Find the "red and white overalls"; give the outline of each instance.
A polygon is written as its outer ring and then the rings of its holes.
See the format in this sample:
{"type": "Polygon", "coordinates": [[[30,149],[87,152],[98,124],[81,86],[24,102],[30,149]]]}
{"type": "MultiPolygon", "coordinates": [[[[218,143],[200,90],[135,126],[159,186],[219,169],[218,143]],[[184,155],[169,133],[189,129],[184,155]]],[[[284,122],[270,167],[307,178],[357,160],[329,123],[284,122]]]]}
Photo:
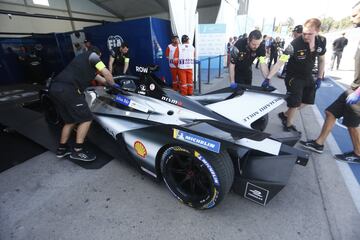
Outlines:
{"type": "Polygon", "coordinates": [[[193,71],[192,71],[194,63],[195,49],[191,44],[185,43],[186,44],[181,44],[179,47],[179,62],[178,62],[180,86],[180,93],[183,95],[193,95],[193,71]]]}
{"type": "Polygon", "coordinates": [[[174,46],[173,44],[169,44],[166,50],[165,55],[167,58],[169,62],[169,65],[172,78],[172,88],[176,91],[180,90],[179,89],[179,84],[178,77],[179,79],[178,72],[178,54],[179,56],[178,49],[178,45],[174,46]]]}

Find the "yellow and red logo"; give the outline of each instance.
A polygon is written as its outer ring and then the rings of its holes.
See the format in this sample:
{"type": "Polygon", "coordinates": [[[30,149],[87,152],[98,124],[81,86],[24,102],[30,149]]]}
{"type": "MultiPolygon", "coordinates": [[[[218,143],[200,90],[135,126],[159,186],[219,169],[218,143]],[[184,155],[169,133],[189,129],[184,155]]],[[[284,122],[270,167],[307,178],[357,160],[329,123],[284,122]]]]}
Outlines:
{"type": "Polygon", "coordinates": [[[145,158],[147,154],[147,151],[143,143],[139,141],[135,141],[134,143],[134,147],[135,151],[140,157],[145,158]]]}

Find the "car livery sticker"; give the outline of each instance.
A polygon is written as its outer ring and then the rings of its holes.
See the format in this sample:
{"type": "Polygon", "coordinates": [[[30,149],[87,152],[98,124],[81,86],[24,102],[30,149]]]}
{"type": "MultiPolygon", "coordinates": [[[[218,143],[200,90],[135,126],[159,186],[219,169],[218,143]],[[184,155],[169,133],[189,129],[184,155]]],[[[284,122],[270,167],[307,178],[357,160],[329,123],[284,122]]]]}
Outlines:
{"type": "Polygon", "coordinates": [[[245,194],[244,192],[244,197],[255,202],[265,206],[269,194],[269,190],[267,190],[249,182],[247,182],[246,185],[245,194]]]}
{"type": "Polygon", "coordinates": [[[219,153],[220,151],[221,143],[217,141],[216,141],[203,137],[184,131],[176,129],[173,129],[173,138],[177,139],[181,141],[186,142],[190,144],[195,145],[197,146],[213,152],[219,153]]]}
{"type": "Polygon", "coordinates": [[[143,143],[137,140],[137,141],[134,142],[134,147],[135,151],[137,154],[138,155],[143,158],[146,158],[147,152],[147,151],[143,143]]]}
{"type": "Polygon", "coordinates": [[[150,88],[151,91],[154,91],[155,89],[155,84],[150,84],[149,88],[150,88]]]}
{"type": "Polygon", "coordinates": [[[147,112],[150,110],[145,106],[140,104],[124,96],[120,95],[116,95],[116,96],[113,100],[116,102],[121,104],[135,109],[140,111],[148,113],[147,112]]]}
{"type": "Polygon", "coordinates": [[[284,98],[278,97],[280,98],[277,98],[273,100],[265,105],[259,108],[259,109],[245,117],[243,120],[245,122],[246,122],[253,119],[253,118],[258,116],[260,114],[267,111],[275,104],[279,101],[280,101],[284,98]]]}
{"type": "Polygon", "coordinates": [[[178,101],[174,99],[172,99],[166,96],[162,96],[161,99],[162,100],[169,103],[180,106],[181,106],[184,104],[180,101],[178,101]]]}
{"type": "Polygon", "coordinates": [[[115,100],[115,101],[123,105],[128,106],[130,105],[130,99],[127,98],[121,95],[116,95],[115,100]]]}

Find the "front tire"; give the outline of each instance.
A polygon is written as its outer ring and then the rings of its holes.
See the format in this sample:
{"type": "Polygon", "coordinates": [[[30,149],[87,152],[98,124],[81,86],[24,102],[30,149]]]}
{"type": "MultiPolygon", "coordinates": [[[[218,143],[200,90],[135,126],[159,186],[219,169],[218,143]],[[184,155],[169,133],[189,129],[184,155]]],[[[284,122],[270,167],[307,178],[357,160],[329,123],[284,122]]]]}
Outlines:
{"type": "Polygon", "coordinates": [[[161,170],[164,181],[169,189],[178,200],[191,207],[198,209],[209,209],[218,205],[229,191],[232,185],[234,176],[234,168],[229,155],[225,152],[221,152],[217,154],[196,150],[187,147],[179,146],[172,146],[165,151],[161,159],[161,170]]]}

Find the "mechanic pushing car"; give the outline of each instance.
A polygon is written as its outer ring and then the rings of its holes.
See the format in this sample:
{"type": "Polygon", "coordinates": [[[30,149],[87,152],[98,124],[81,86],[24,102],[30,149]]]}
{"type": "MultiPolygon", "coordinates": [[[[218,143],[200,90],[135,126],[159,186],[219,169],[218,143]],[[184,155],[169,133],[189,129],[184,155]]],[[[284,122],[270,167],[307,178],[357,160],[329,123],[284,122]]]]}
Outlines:
{"type": "Polygon", "coordinates": [[[96,47],[92,47],[91,49],[75,57],[64,70],[55,77],[51,83],[49,92],[51,98],[54,102],[57,109],[64,122],[61,134],[60,143],[56,153],[59,158],[69,155],[71,159],[83,161],[92,161],[96,159],[96,156],[88,151],[85,151],[83,146],[84,140],[90,127],[93,117],[91,112],[85,99],[84,90],[90,85],[90,81],[94,79],[104,84],[115,85],[111,72],[106,68],[104,64],[100,59],[100,52],[96,47]],[[78,125],[76,133],[76,143],[71,152],[68,141],[72,131],[76,125],[78,125]]]}
{"type": "MultiPolygon", "coordinates": [[[[360,42],[359,40],[355,56],[355,66],[354,79],[349,89],[345,90],[338,98],[325,109],[325,113],[326,117],[319,136],[315,139],[306,141],[300,141],[303,147],[309,149],[318,153],[322,153],[324,148],[324,144],[327,138],[335,124],[337,119],[343,117],[342,124],[347,127],[353,147],[353,151],[335,155],[336,159],[344,162],[360,164],[360,135],[359,131],[360,119],[360,42]]],[[[355,27],[360,28],[360,2],[358,2],[353,6],[353,10],[351,16],[351,20],[355,27]]]]}
{"type": "Polygon", "coordinates": [[[255,58],[259,58],[260,68],[265,78],[268,74],[268,69],[266,63],[265,56],[266,54],[265,50],[265,46],[261,44],[262,40],[262,33],[258,30],[254,30],[250,33],[248,38],[242,38],[237,41],[234,45],[231,52],[230,69],[229,67],[230,77],[230,88],[236,88],[237,84],[235,83],[251,85],[252,83],[252,64],[255,58]]]}
{"type": "Polygon", "coordinates": [[[284,131],[292,131],[299,132],[293,124],[293,120],[297,109],[300,105],[309,104],[314,104],[316,90],[320,87],[323,79],[325,62],[326,42],[326,38],[318,35],[321,24],[320,20],[316,18],[312,18],[307,20],[304,24],[302,36],[295,39],[289,44],[285,50],[283,55],[280,56],[279,60],[270,71],[269,76],[262,82],[262,87],[266,87],[270,86],[270,80],[283,65],[287,62],[286,76],[285,81],[288,96],[287,101],[288,110],[285,112],[280,112],[278,115],[282,122],[284,131]],[[312,72],[317,57],[318,59],[318,74],[315,82],[312,73],[312,72]]]}

